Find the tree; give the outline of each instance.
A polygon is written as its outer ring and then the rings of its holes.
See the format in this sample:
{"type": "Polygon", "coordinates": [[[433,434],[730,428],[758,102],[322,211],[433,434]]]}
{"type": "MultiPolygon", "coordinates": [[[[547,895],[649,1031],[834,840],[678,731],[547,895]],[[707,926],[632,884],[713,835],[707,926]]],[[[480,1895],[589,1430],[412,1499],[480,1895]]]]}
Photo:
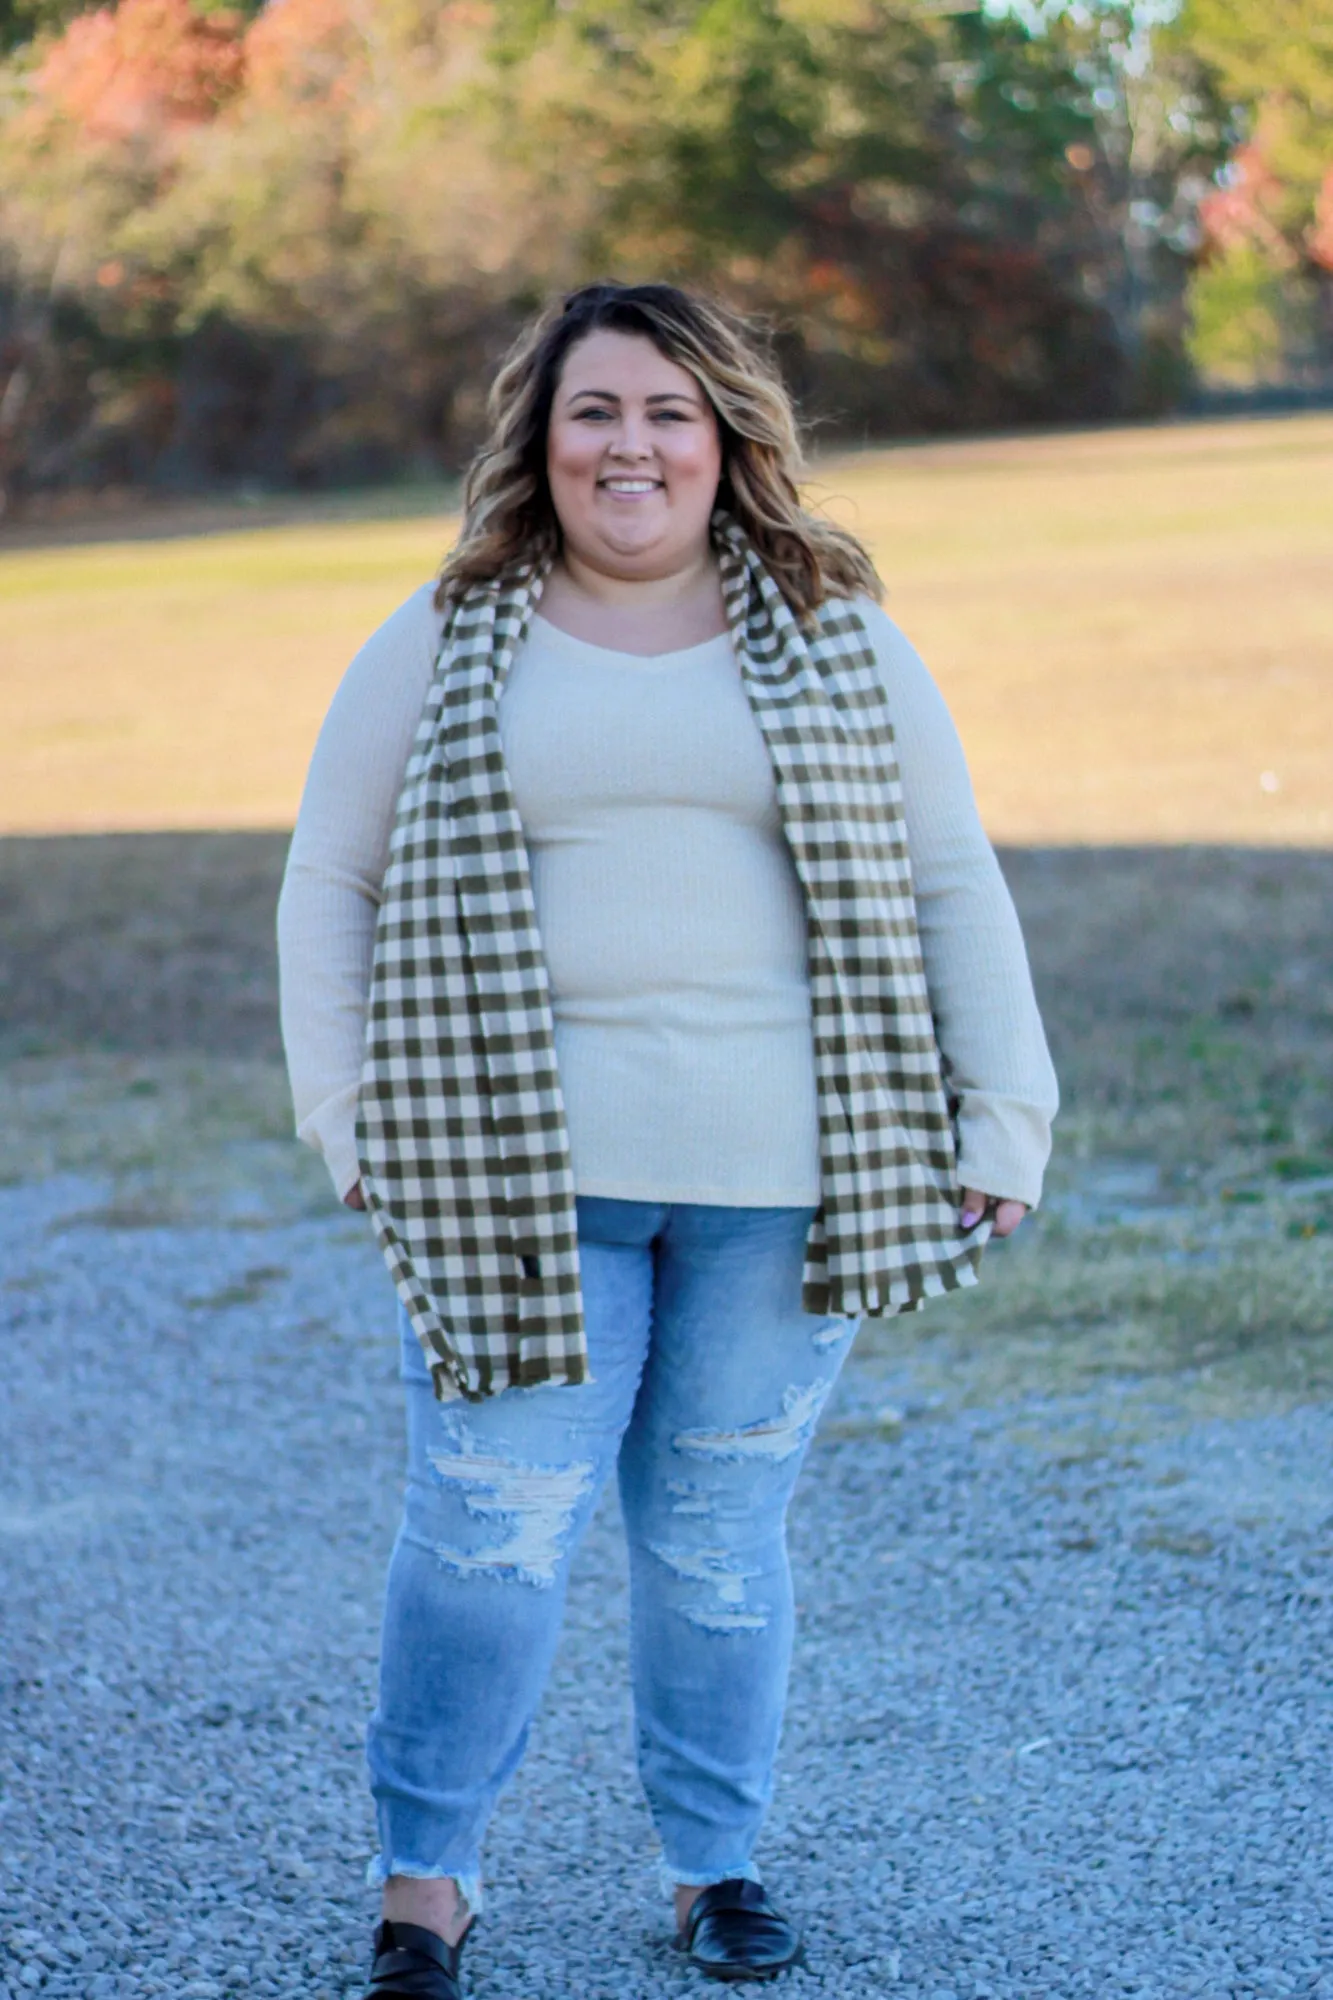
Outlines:
{"type": "Polygon", "coordinates": [[[1091,160],[1101,142],[1080,46],[1048,26],[923,10],[914,0],[306,0],[274,0],[255,15],[172,0],[119,0],[11,60],[0,93],[0,267],[9,266],[10,376],[26,381],[9,449],[15,482],[323,480],[386,476],[406,466],[456,466],[477,438],[483,385],[519,321],[540,299],[593,275],[679,277],[780,321],[782,360],[813,411],[854,435],[1111,414],[1121,391],[1114,327],[1098,294],[1107,253],[1091,160]]]}
{"type": "Polygon", "coordinates": [[[83,0],[0,0],[0,53],[20,47],[41,35],[59,33],[84,9],[83,0]]]}
{"type": "Polygon", "coordinates": [[[1333,9],[1328,0],[1187,0],[1180,20],[1180,37],[1212,69],[1226,95],[1246,112],[1252,139],[1262,133],[1263,157],[1282,188],[1273,210],[1290,242],[1304,244],[1315,224],[1317,208],[1333,161],[1333,9]]]}
{"type": "Polygon", "coordinates": [[[1130,406],[1149,411],[1171,406],[1186,388],[1187,290],[1199,241],[1199,206],[1235,134],[1233,118],[1211,70],[1175,25],[1175,0],[1032,0],[1027,12],[1034,32],[1047,40],[1077,81],[1090,128],[1066,154],[1083,179],[1087,241],[1082,254],[1090,288],[1113,317],[1129,375],[1130,406]]]}
{"type": "Polygon", "coordinates": [[[1204,205],[1205,256],[1194,285],[1195,349],[1204,365],[1241,377],[1309,366],[1324,373],[1333,367],[1333,9],[1327,0],[1186,0],[1177,31],[1239,112],[1243,131],[1219,185],[1204,205]]]}
{"type": "Polygon", "coordinates": [[[557,8],[514,1],[504,9],[510,73],[524,81],[536,51],[564,46],[576,54],[555,64],[556,89],[511,122],[535,156],[592,159],[610,190],[588,247],[590,263],[705,280],[747,306],[781,312],[788,365],[809,398],[847,426],[938,428],[1114,408],[1117,369],[1099,312],[1083,297],[1081,191],[1065,152],[1091,125],[1060,52],[1018,23],[860,0],[659,0],[645,29],[644,9],[620,0],[580,0],[557,8]]]}
{"type": "MultiPolygon", "coordinates": [[[[78,18],[90,11],[87,0],[0,0],[0,54],[19,48],[40,38],[58,35],[78,18]]],[[[228,13],[250,16],[259,13],[265,0],[193,0],[194,11],[201,15],[228,13]]]]}

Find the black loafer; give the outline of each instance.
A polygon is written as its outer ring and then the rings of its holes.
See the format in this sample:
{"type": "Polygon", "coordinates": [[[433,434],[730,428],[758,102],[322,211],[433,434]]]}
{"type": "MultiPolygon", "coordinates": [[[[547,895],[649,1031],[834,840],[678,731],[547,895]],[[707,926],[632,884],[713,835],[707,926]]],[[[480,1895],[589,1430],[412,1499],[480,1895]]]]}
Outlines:
{"type": "Polygon", "coordinates": [[[738,1877],[706,1887],[696,1899],[678,1941],[691,1963],[711,1978],[728,1982],[756,1981],[772,1978],[801,1960],[801,1935],[774,1908],[761,1884],[738,1877]]]}
{"type": "Polygon", "coordinates": [[[386,1920],[379,1925],[374,1934],[374,1958],[365,2000],[463,2000],[459,1969],[465,1937],[452,1947],[441,1936],[421,1926],[386,1920]]]}

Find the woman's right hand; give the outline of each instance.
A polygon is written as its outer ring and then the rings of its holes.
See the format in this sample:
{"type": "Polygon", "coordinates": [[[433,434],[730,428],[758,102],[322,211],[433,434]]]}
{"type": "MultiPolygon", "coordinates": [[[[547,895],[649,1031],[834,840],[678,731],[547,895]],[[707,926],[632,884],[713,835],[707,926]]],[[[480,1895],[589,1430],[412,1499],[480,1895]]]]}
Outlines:
{"type": "Polygon", "coordinates": [[[354,1210],[364,1212],[366,1208],[366,1203],[359,1179],[352,1186],[342,1198],[344,1205],[354,1210]]]}
{"type": "Polygon", "coordinates": [[[1029,1211],[1028,1205],[1018,1200],[989,1196],[978,1190],[968,1188],[963,1190],[961,1221],[964,1231],[970,1231],[988,1212],[992,1218],[992,1235],[996,1238],[1003,1238],[1013,1235],[1029,1211]]]}

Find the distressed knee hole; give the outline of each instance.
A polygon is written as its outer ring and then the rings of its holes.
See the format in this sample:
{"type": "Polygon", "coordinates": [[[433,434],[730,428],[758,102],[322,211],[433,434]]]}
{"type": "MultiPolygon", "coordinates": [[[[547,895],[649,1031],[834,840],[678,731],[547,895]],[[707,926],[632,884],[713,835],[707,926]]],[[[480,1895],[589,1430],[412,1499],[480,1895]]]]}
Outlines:
{"type": "Polygon", "coordinates": [[[714,1506],[711,1497],[699,1490],[692,1482],[676,1480],[667,1481],[667,1491],[672,1497],[672,1513],[676,1515],[699,1517],[708,1517],[714,1512],[714,1506]]]}
{"type": "Polygon", "coordinates": [[[708,1458],[732,1460],[761,1459],[782,1461],[801,1450],[808,1441],[832,1385],[822,1380],[804,1389],[788,1387],[779,1415],[736,1428],[713,1430],[700,1429],[678,1433],[672,1442],[678,1451],[708,1458]]]}
{"type": "Polygon", "coordinates": [[[561,1467],[530,1466],[476,1450],[464,1426],[457,1424],[450,1442],[456,1448],[427,1454],[442,1484],[459,1492],[469,1516],[481,1522],[493,1523],[500,1532],[496,1541],[471,1551],[436,1543],[435,1552],[442,1565],[456,1574],[518,1580],[541,1588],[553,1585],[577,1508],[591,1489],[595,1468],[584,1461],[561,1467]]]}
{"type": "Polygon", "coordinates": [[[681,1616],[699,1628],[719,1633],[764,1631],[769,1621],[765,1610],[746,1607],[746,1584],[761,1572],[743,1567],[724,1549],[696,1549],[660,1544],[648,1544],[652,1554],[679,1578],[712,1587],[715,1602],[687,1603],[681,1607],[681,1616]]]}
{"type": "Polygon", "coordinates": [[[769,1622],[765,1614],[740,1609],[730,1610],[722,1607],[714,1608],[691,1605],[683,1614],[689,1622],[704,1630],[717,1633],[763,1632],[769,1622]]]}
{"type": "Polygon", "coordinates": [[[812,1334],[812,1344],[818,1353],[828,1352],[850,1341],[857,1328],[857,1322],[854,1318],[841,1317],[821,1323],[812,1334]]]}

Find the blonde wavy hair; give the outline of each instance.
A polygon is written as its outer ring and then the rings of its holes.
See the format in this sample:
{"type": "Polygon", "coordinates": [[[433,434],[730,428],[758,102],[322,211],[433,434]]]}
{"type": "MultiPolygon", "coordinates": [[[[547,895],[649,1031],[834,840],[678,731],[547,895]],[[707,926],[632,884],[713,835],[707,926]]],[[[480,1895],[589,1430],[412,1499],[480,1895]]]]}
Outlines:
{"type": "Polygon", "coordinates": [[[492,581],[509,569],[554,558],[561,536],[547,481],[546,452],[550,413],[566,357],[578,342],[603,328],[642,336],[697,379],[717,416],[723,463],[717,501],[742,527],[796,615],[806,620],[827,597],[882,596],[882,586],[869,556],[854,536],[803,508],[798,490],[802,461],[794,408],[776,369],[746,324],[717,304],[663,283],[632,285],[602,283],[584,287],[546,310],[520,336],[500,368],[489,397],[490,434],[466,475],[462,532],[440,571],[435,604],[444,610],[474,584],[492,581]]]}

